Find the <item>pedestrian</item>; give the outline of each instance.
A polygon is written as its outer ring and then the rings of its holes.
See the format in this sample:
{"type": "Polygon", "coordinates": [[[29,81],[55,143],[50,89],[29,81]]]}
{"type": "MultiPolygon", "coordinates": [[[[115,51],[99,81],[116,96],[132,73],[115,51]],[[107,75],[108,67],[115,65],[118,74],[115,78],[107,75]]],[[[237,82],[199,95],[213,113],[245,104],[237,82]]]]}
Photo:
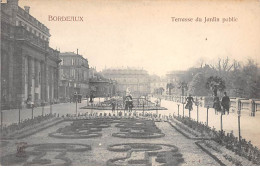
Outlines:
{"type": "Polygon", "coordinates": [[[80,94],[78,94],[78,103],[81,103],[82,99],[82,95],[80,94]]]}
{"type": "Polygon", "coordinates": [[[228,115],[229,114],[230,102],[230,98],[228,97],[226,92],[224,92],[224,97],[222,99],[221,104],[223,108],[223,113],[224,115],[226,110],[228,115]]]}
{"type": "Polygon", "coordinates": [[[213,102],[213,107],[215,110],[216,115],[218,111],[219,113],[221,111],[221,107],[219,97],[216,95],[215,95],[213,100],[214,104],[213,102]]]}
{"type": "Polygon", "coordinates": [[[116,103],[113,101],[112,102],[112,112],[115,112],[116,103]]]}
{"type": "Polygon", "coordinates": [[[187,103],[185,107],[185,109],[193,110],[193,107],[192,107],[194,100],[192,96],[191,95],[191,94],[188,95],[190,96],[186,98],[187,103]]]}

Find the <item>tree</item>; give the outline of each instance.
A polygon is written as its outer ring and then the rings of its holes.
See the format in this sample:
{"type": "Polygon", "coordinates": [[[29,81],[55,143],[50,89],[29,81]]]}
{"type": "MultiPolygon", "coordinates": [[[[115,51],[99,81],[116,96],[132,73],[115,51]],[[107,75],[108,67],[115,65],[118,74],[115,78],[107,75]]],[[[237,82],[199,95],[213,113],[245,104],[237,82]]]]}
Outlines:
{"type": "Polygon", "coordinates": [[[226,87],[225,85],[225,81],[220,77],[216,76],[211,76],[207,79],[206,84],[206,89],[209,89],[213,91],[214,96],[217,96],[217,92],[220,91],[224,91],[226,87]]]}
{"type": "Polygon", "coordinates": [[[204,85],[206,82],[205,78],[203,74],[204,73],[197,73],[193,78],[189,85],[189,88],[188,93],[194,95],[198,96],[202,96],[207,95],[207,91],[204,86],[204,85]]]}
{"type": "Polygon", "coordinates": [[[165,90],[163,87],[161,87],[158,89],[160,94],[161,96],[162,94],[165,90]]]}
{"type": "Polygon", "coordinates": [[[181,82],[178,88],[181,89],[182,93],[182,96],[184,96],[184,91],[188,89],[187,83],[185,82],[181,82]]]}
{"type": "MultiPolygon", "coordinates": [[[[243,67],[242,76],[244,77],[246,84],[244,89],[245,91],[245,97],[250,98],[256,98],[260,97],[260,79],[259,68],[258,68],[256,63],[252,60],[248,60],[248,64],[243,67]]],[[[242,82],[238,83],[241,84],[241,83],[242,82]]]]}
{"type": "Polygon", "coordinates": [[[171,95],[171,91],[174,87],[173,83],[167,83],[167,87],[166,85],[167,90],[169,90],[169,95],[171,95]]]}

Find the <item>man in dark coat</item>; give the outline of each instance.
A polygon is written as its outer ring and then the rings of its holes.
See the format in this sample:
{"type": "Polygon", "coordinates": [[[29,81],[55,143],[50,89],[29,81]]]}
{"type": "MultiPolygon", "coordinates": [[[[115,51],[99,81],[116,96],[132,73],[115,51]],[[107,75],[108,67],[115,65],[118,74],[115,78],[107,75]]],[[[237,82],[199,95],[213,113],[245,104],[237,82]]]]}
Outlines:
{"type": "Polygon", "coordinates": [[[228,97],[226,92],[224,92],[224,97],[222,99],[221,104],[223,108],[224,113],[224,115],[226,110],[228,115],[229,114],[230,102],[230,98],[228,97]]]}

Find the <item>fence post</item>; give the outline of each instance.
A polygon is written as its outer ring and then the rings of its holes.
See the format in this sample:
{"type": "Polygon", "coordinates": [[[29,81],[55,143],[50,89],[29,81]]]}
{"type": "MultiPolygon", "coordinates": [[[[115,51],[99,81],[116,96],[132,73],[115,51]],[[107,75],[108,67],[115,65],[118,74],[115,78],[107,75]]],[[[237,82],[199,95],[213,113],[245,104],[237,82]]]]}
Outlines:
{"type": "Polygon", "coordinates": [[[34,107],[31,103],[32,109],[32,120],[34,117],[34,107]]]}
{"type": "Polygon", "coordinates": [[[52,114],[52,100],[50,100],[50,114],[52,114]]]}
{"type": "Polygon", "coordinates": [[[183,105],[183,119],[184,117],[184,104],[186,103],[182,103],[183,105]]]}
{"type": "Polygon", "coordinates": [[[237,111],[238,115],[238,125],[239,139],[239,143],[241,143],[241,136],[240,123],[241,109],[241,102],[242,101],[238,100],[238,107],[237,111]]]}
{"type": "Polygon", "coordinates": [[[250,116],[255,116],[256,107],[255,102],[253,99],[249,99],[250,102],[249,105],[250,116]]]}
{"type": "Polygon", "coordinates": [[[180,105],[178,103],[178,118],[179,116],[179,107],[180,105]]]}
{"type": "Polygon", "coordinates": [[[223,130],[223,124],[222,117],[223,113],[221,111],[221,118],[220,116],[221,124],[221,133],[223,130]]]}
{"type": "Polygon", "coordinates": [[[77,105],[78,99],[76,99],[76,109],[75,113],[76,111],[76,117],[77,115],[77,105]]]}
{"type": "Polygon", "coordinates": [[[45,106],[43,102],[42,104],[42,116],[44,116],[44,106],[45,106]]]}
{"type": "Polygon", "coordinates": [[[198,106],[200,105],[197,105],[197,122],[198,124],[199,117],[198,110],[199,110],[198,106]]]}
{"type": "Polygon", "coordinates": [[[19,113],[18,111],[19,115],[18,120],[19,123],[18,123],[20,126],[21,117],[20,119],[20,114],[21,108],[19,104],[19,113]]]}
{"type": "Polygon", "coordinates": [[[207,106],[207,127],[208,125],[208,114],[209,106],[207,106]]]}
{"type": "MultiPolygon", "coordinates": [[[[3,129],[3,112],[1,110],[1,132],[3,129]]],[[[0,106],[1,106],[1,105],[0,104],[0,106]]]]}

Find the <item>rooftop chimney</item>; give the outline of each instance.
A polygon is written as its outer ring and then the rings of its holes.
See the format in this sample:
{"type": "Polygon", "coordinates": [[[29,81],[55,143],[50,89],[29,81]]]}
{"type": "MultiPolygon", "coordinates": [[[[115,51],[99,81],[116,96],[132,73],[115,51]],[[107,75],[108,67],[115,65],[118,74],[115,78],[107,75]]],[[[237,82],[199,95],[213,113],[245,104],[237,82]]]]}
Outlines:
{"type": "Polygon", "coordinates": [[[25,11],[28,13],[29,13],[30,7],[28,6],[24,6],[25,11]]]}

